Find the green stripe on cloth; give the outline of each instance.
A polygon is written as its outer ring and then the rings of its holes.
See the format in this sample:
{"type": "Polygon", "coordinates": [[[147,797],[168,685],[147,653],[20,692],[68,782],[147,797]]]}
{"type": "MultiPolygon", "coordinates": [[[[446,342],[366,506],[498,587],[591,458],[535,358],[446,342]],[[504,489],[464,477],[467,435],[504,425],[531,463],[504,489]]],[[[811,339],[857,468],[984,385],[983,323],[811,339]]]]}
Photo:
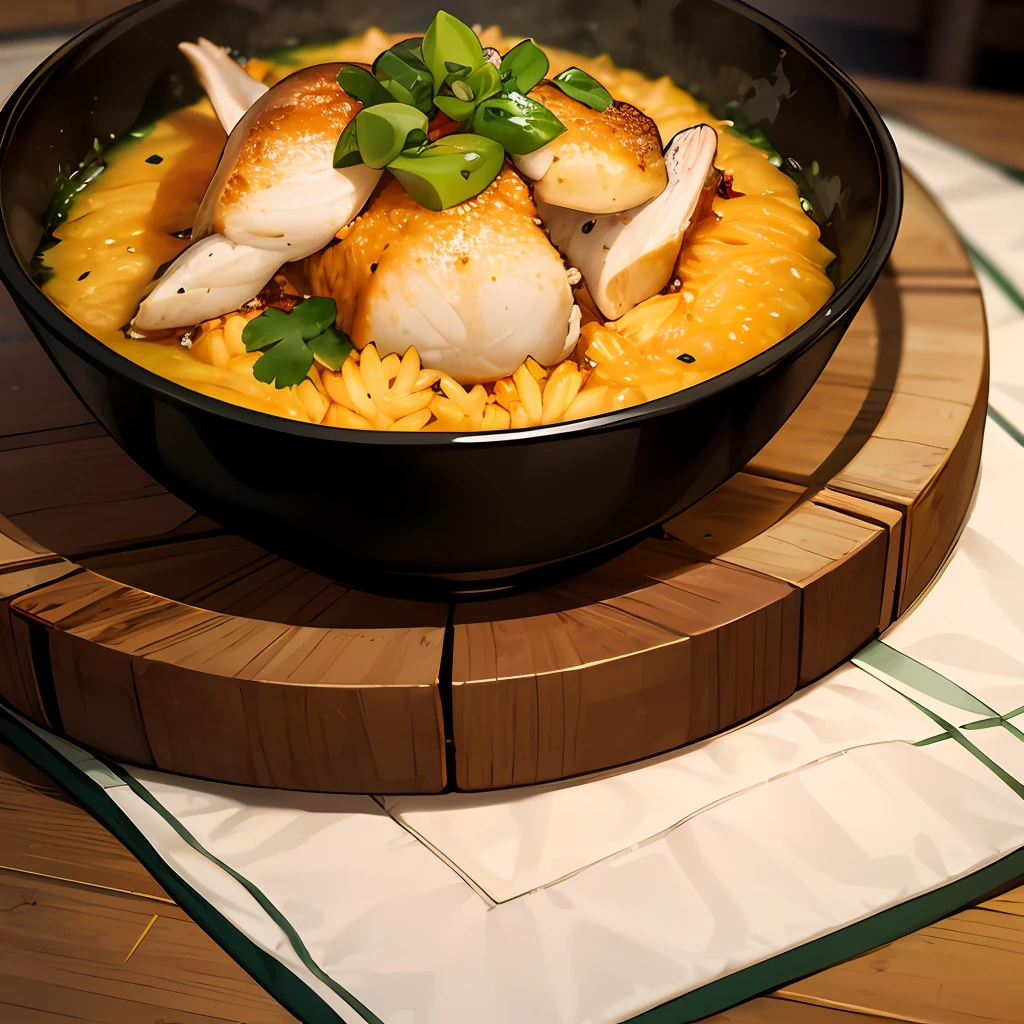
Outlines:
{"type": "Polygon", "coordinates": [[[1024,785],[1008,773],[965,736],[960,729],[1001,726],[1023,741],[1024,735],[1009,720],[1016,712],[1003,716],[958,684],[900,651],[879,640],[870,643],[851,659],[853,663],[903,697],[930,718],[954,740],[972,754],[1020,797],[1024,800],[1024,785]],[[958,728],[890,683],[884,676],[888,676],[925,695],[959,709],[989,716],[982,721],[958,728]]]}
{"type": "Polygon", "coordinates": [[[987,412],[988,417],[1015,440],[1018,444],[1024,447],[1024,433],[1011,422],[1001,413],[989,404],[987,412]]]}
{"type": "Polygon", "coordinates": [[[370,1024],[385,1024],[382,1020],[366,1007],[353,995],[323,971],[314,960],[294,927],[268,898],[251,882],[205,848],[148,790],[123,767],[113,762],[106,762],[107,766],[141,799],[163,818],[184,842],[220,868],[241,885],[254,898],[261,908],[285,934],[295,953],[310,972],[333,991],[370,1024]]]}
{"type": "Polygon", "coordinates": [[[1020,311],[1024,313],[1024,296],[1014,284],[993,261],[958,233],[961,241],[973,262],[994,282],[1007,297],[1020,311]]]}
{"type": "Polygon", "coordinates": [[[874,640],[867,645],[850,660],[868,670],[873,668],[897,679],[921,693],[961,710],[990,717],[997,717],[998,713],[993,709],[953,681],[880,640],[874,640]]]}
{"type": "Polygon", "coordinates": [[[38,767],[129,849],[177,904],[267,992],[289,1012],[305,1024],[338,1024],[342,1018],[313,990],[287,967],[252,941],[174,871],[128,815],[106,795],[105,788],[79,769],[22,723],[16,714],[0,702],[0,739],[38,767]]]}

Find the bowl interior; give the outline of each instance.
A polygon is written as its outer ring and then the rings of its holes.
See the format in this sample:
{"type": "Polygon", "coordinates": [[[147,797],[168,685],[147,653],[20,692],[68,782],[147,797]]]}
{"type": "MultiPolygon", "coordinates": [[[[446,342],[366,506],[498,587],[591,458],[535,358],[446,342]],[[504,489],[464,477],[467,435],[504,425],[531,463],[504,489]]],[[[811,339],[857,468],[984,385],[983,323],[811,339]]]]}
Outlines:
{"type": "MultiPolygon", "coordinates": [[[[801,183],[824,220],[824,240],[838,255],[831,272],[837,286],[849,280],[868,252],[879,216],[884,168],[858,105],[829,64],[768,19],[735,0],[643,0],[630,4],[607,0],[584,4],[570,0],[526,0],[498,11],[484,0],[457,1],[447,6],[467,22],[491,23],[500,12],[501,27],[511,34],[530,34],[547,43],[592,54],[607,52],[617,63],[654,75],[668,75],[709,103],[718,116],[740,115],[765,133],[778,150],[801,166],[801,183]]],[[[0,211],[19,262],[26,269],[42,238],[43,224],[58,172],[72,169],[98,138],[101,142],[199,97],[199,88],[175,44],[201,34],[247,53],[268,53],[285,45],[341,38],[376,24],[391,31],[421,32],[435,10],[434,3],[403,0],[371,8],[348,0],[161,0],[143,4],[80,37],[56,74],[38,73],[32,87],[30,116],[20,118],[10,134],[0,178],[0,211]]]]}

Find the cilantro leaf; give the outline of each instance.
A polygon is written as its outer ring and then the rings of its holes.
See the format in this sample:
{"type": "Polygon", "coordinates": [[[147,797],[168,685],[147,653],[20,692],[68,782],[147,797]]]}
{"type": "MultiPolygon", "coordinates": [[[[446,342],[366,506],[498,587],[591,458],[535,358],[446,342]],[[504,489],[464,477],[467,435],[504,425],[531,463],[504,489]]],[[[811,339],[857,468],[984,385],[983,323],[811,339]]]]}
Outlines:
{"type": "Polygon", "coordinates": [[[340,369],[354,347],[347,335],[332,326],[315,338],[309,340],[308,346],[318,361],[329,369],[334,370],[340,369]]]}
{"type": "Polygon", "coordinates": [[[280,389],[301,383],[309,373],[314,357],[329,369],[339,369],[354,347],[348,337],[334,326],[337,310],[335,300],[317,296],[298,303],[290,313],[271,306],[247,324],[242,333],[242,340],[248,352],[263,350],[263,354],[252,369],[256,379],[280,389]]]}
{"type": "Polygon", "coordinates": [[[296,330],[268,349],[253,366],[253,374],[256,379],[267,384],[273,383],[277,389],[299,384],[306,378],[313,363],[313,354],[296,330]]]}
{"type": "Polygon", "coordinates": [[[289,317],[293,320],[297,320],[304,341],[309,341],[330,328],[334,326],[337,315],[337,308],[335,300],[322,297],[311,297],[296,305],[289,317]]]}
{"type": "Polygon", "coordinates": [[[250,321],[243,330],[241,337],[247,352],[251,352],[264,349],[273,344],[282,341],[291,330],[291,324],[289,314],[275,307],[270,307],[259,316],[250,321]]]}

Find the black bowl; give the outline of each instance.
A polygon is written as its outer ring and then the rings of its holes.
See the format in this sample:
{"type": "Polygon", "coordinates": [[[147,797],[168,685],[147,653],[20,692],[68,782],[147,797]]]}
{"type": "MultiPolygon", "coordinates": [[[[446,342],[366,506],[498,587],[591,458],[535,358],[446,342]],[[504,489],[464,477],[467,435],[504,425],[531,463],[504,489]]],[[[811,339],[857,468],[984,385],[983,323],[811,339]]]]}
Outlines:
{"type": "Polygon", "coordinates": [[[765,16],[734,0],[638,1],[524,0],[499,11],[481,0],[453,3],[452,11],[469,23],[500,20],[505,30],[588,53],[608,52],[619,64],[671,77],[703,98],[721,115],[728,101],[739,101],[745,117],[763,129],[779,151],[806,167],[817,160],[816,204],[827,219],[825,240],[838,255],[832,269],[836,290],[825,308],[786,339],[737,368],[683,392],[614,414],[551,427],[482,434],[390,434],[299,424],[209,399],[140,368],[93,339],[39,292],[29,273],[58,169],[73,167],[92,144],[199,96],[176,43],[202,35],[256,54],[290,43],[339,38],[378,23],[387,30],[422,31],[435,9],[431,4],[406,0],[370,10],[353,0],[147,0],[93,26],[53,54],[20,88],[3,110],[0,144],[0,274],[49,355],[91,411],[140,465],[189,504],[253,541],[312,569],[369,589],[429,593],[498,590],[547,578],[604,556],[699,500],[744,465],[785,422],[820,373],[883,267],[896,235],[903,199],[898,155],[882,121],[857,87],[811,46],[765,16]]]}

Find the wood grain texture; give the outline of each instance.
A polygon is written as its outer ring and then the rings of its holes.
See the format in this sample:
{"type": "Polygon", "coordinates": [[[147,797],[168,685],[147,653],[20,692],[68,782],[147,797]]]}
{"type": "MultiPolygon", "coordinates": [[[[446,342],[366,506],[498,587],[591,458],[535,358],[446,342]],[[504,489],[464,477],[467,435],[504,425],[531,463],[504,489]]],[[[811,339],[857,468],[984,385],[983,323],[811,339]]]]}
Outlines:
{"type": "Polygon", "coordinates": [[[37,542],[72,559],[86,551],[144,543],[176,535],[208,532],[218,527],[210,520],[199,515],[156,483],[129,459],[108,435],[38,439],[30,446],[0,450],[0,478],[18,484],[5,489],[1,512],[18,528],[33,537],[37,542]]]}
{"type": "MultiPolygon", "coordinates": [[[[435,618],[419,624],[325,629],[295,626],[210,612],[118,584],[86,570],[11,600],[12,617],[41,625],[47,630],[53,686],[64,730],[90,746],[116,756],[178,772],[234,782],[290,788],[390,792],[439,790],[444,784],[443,740],[437,683],[445,614],[443,606],[413,606],[435,618]]],[[[15,634],[15,648],[26,658],[24,634],[15,634]]]]}
{"type": "Polygon", "coordinates": [[[988,391],[988,354],[984,313],[979,288],[955,233],[926,192],[910,177],[900,232],[890,263],[900,302],[877,322],[880,347],[898,346],[900,361],[885,408],[858,452],[826,483],[832,489],[897,509],[904,516],[903,553],[896,612],[903,613],[925,589],[949,551],[969,507],[979,466],[988,391]]]}
{"type": "Polygon", "coordinates": [[[453,733],[458,787],[476,789],[549,780],[609,766],[674,747],[728,727],[790,695],[796,686],[799,637],[799,601],[794,588],[726,567],[689,559],[678,544],[646,541],[618,559],[567,584],[511,599],[456,607],[452,679],[453,733]]]}
{"type": "Polygon", "coordinates": [[[801,592],[799,611],[801,642],[799,680],[803,685],[825,674],[875,633],[887,611],[891,615],[899,553],[899,513],[886,509],[865,520],[867,501],[856,518],[816,500],[805,500],[803,486],[742,473],[690,510],[665,525],[666,532],[680,540],[693,555],[740,567],[791,584],[801,592]]]}
{"type": "Polygon", "coordinates": [[[879,631],[886,629],[895,617],[895,605],[902,562],[902,545],[904,521],[901,513],[895,509],[826,488],[814,494],[814,505],[830,508],[881,527],[887,532],[886,559],[880,615],[878,626],[879,631]]]}
{"type": "Polygon", "coordinates": [[[253,1024],[282,1024],[292,1019],[278,1004],[252,982],[176,905],[0,869],[0,1000],[0,1006],[26,996],[25,983],[46,986],[51,992],[48,1011],[69,1014],[88,1007],[117,1015],[99,1018],[110,1024],[119,1021],[158,1020],[167,1013],[171,1020],[208,1019],[244,1020],[253,1024]],[[158,919],[129,959],[125,959],[155,913],[158,919]]]}
{"type": "MultiPolygon", "coordinates": [[[[858,82],[874,103],[928,130],[936,133],[988,159],[1024,169],[1024,139],[1020,132],[1007,131],[1005,126],[1024,122],[1024,96],[903,80],[897,81],[859,75],[858,82]]],[[[1016,5],[1002,4],[1005,9],[1016,5]]]]}
{"type": "Polygon", "coordinates": [[[152,897],[155,905],[151,913],[159,912],[159,901],[168,899],[163,889],[115,837],[68,797],[46,776],[11,748],[0,744],[0,867],[90,886],[152,897]]]}
{"type": "Polygon", "coordinates": [[[705,1024],[879,1024],[878,1015],[853,1012],[836,1007],[827,1007],[769,996],[755,999],[705,1019],[705,1024]]]}
{"type": "Polygon", "coordinates": [[[863,956],[786,987],[783,992],[800,998],[822,1000],[858,1007],[866,1011],[935,1024],[977,1024],[982,1021],[1018,1024],[1024,1020],[1024,1004],[1020,1001],[1021,958],[1024,953],[1024,916],[975,907],[964,911],[863,956]]]}
{"type": "Polygon", "coordinates": [[[42,564],[22,566],[16,564],[0,574],[0,698],[39,724],[50,725],[49,719],[43,708],[42,701],[31,656],[31,644],[26,624],[11,614],[10,601],[32,589],[44,585],[73,573],[77,568],[70,563],[60,559],[42,564]]]}
{"type": "Polygon", "coordinates": [[[801,644],[799,681],[802,686],[815,680],[843,661],[876,632],[881,614],[889,534],[884,528],[807,501],[755,538],[718,556],[721,561],[793,584],[801,590],[801,644]]]}

